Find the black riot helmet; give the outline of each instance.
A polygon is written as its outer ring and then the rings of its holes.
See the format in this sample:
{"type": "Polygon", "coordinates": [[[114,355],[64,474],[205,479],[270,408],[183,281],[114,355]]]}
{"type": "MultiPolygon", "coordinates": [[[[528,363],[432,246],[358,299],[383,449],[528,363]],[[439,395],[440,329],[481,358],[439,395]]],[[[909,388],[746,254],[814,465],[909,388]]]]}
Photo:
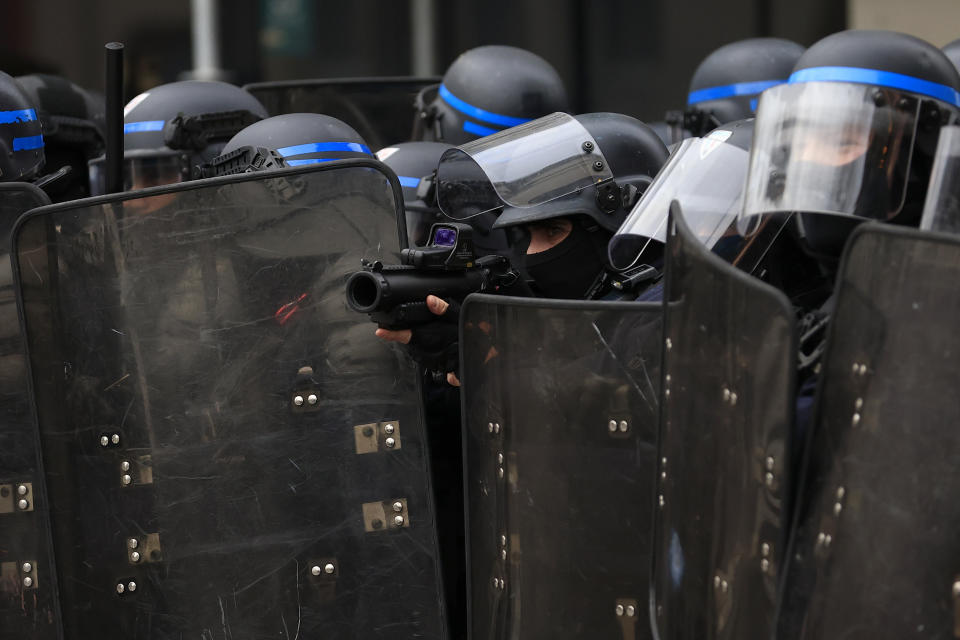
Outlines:
{"type": "Polygon", "coordinates": [[[20,84],[7,74],[0,71],[0,182],[29,181],[37,177],[45,162],[45,144],[36,105],[31,100],[20,84]]]}
{"type": "Polygon", "coordinates": [[[960,70],[960,39],[957,39],[942,47],[942,50],[951,61],[953,63],[954,67],[960,70]]]}
{"type": "Polygon", "coordinates": [[[451,218],[472,221],[487,216],[494,218],[493,229],[526,230],[568,220],[574,224],[567,240],[547,251],[533,255],[515,240],[515,252],[526,251],[526,269],[538,289],[550,297],[583,297],[600,270],[607,266],[607,242],[669,156],[666,147],[651,129],[632,117],[610,113],[594,113],[575,116],[556,113],[445,152],[437,169],[438,199],[442,211],[451,218]]]}
{"type": "Polygon", "coordinates": [[[36,105],[44,134],[46,167],[50,171],[57,171],[69,166],[69,174],[55,183],[57,199],[67,200],[85,197],[90,194],[87,166],[88,161],[102,154],[104,147],[103,116],[105,108],[102,96],[92,93],[62,77],[43,74],[32,74],[16,78],[18,82],[36,105]]]}
{"type": "Polygon", "coordinates": [[[696,70],[690,83],[686,110],[683,115],[683,126],[694,136],[702,136],[716,127],[752,116],[756,111],[759,94],[770,87],[786,82],[796,63],[804,52],[804,47],[791,41],[777,38],[753,38],[730,43],[715,50],[702,61],[696,70]]]}
{"type": "Polygon", "coordinates": [[[960,74],[943,52],[927,42],[906,34],[884,31],[845,31],[827,37],[814,44],[800,59],[787,83],[765,91],[760,102],[744,199],[741,226],[747,228],[769,213],[799,212],[800,233],[809,252],[828,263],[837,259],[853,226],[867,218],[914,226],[919,222],[940,129],[960,115],[960,74]]]}
{"type": "Polygon", "coordinates": [[[402,188],[406,218],[406,227],[410,246],[426,246],[431,226],[444,218],[437,203],[436,188],[436,171],[442,154],[453,146],[445,143],[424,141],[395,144],[377,151],[376,156],[396,174],[402,188]]]}
{"type": "Polygon", "coordinates": [[[321,114],[305,113],[294,113],[266,118],[245,128],[232,137],[223,147],[220,155],[204,168],[205,175],[227,175],[252,171],[313,164],[342,159],[372,157],[372,153],[366,143],[354,129],[337,118],[321,114]]]}
{"type": "MultiPolygon", "coordinates": [[[[197,173],[196,168],[218,155],[224,144],[241,129],[268,116],[262,104],[248,92],[236,86],[222,82],[192,80],[160,85],[133,98],[124,108],[124,148],[125,190],[135,189],[190,180],[197,173]]],[[[105,158],[101,158],[90,162],[91,191],[102,193],[105,158]]]]}
{"type": "Polygon", "coordinates": [[[566,90],[556,70],[544,59],[526,50],[508,46],[491,45],[475,48],[461,54],[447,70],[440,85],[426,89],[418,97],[416,105],[418,112],[414,139],[443,141],[452,144],[462,144],[558,111],[566,111],[568,107],[566,90]]]}

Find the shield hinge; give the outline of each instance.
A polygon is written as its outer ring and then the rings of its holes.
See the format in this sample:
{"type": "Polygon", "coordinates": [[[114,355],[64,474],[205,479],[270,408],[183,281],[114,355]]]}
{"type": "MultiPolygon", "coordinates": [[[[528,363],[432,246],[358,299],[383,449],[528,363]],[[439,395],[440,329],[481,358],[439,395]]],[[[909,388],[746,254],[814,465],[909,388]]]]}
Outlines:
{"type": "Polygon", "coordinates": [[[637,599],[625,598],[620,598],[615,601],[614,612],[620,625],[624,640],[635,640],[636,636],[637,622],[639,615],[639,607],[637,599]]]}
{"type": "Polygon", "coordinates": [[[35,560],[23,560],[21,561],[0,563],[0,583],[9,584],[19,584],[24,592],[37,589],[38,585],[38,568],[35,560]]]}
{"type": "Polygon", "coordinates": [[[8,484],[0,484],[0,514],[16,513],[21,512],[30,512],[34,510],[34,499],[32,482],[25,481],[8,484]]]}
{"type": "Polygon", "coordinates": [[[395,498],[391,500],[366,503],[362,504],[364,528],[366,532],[374,532],[392,529],[410,528],[410,516],[408,511],[407,500],[403,498],[395,498]]]}
{"type": "Polygon", "coordinates": [[[134,536],[129,536],[126,540],[127,553],[130,564],[150,563],[161,562],[163,558],[161,546],[158,533],[151,533],[149,534],[134,536]]]}
{"type": "Polygon", "coordinates": [[[363,424],[354,426],[356,449],[357,454],[365,454],[383,451],[397,450],[401,449],[400,425],[399,421],[391,420],[375,423],[363,424]]]}

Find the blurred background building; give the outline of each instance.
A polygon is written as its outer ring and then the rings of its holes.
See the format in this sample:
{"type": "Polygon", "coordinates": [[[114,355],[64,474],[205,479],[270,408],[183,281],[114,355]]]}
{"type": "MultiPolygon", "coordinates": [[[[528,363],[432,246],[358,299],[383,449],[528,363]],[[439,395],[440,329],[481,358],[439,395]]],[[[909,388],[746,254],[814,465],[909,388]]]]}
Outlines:
{"type": "Polygon", "coordinates": [[[180,78],[194,66],[194,55],[219,63],[224,78],[237,83],[304,78],[439,74],[463,50],[483,44],[508,44],[528,48],[550,61],[562,74],[578,111],[612,110],[652,120],[684,104],[688,81],[698,62],[713,49],[730,41],[755,36],[782,36],[807,46],[826,34],[848,27],[895,28],[926,37],[939,47],[960,35],[960,1],[949,0],[745,0],[163,0],[4,0],[4,16],[0,24],[0,69],[13,75],[42,71],[62,74],[84,86],[103,89],[103,44],[114,39],[126,43],[127,98],[148,87],[180,78]],[[194,52],[191,33],[193,12],[216,16],[207,33],[218,33],[216,47],[194,52]]]}

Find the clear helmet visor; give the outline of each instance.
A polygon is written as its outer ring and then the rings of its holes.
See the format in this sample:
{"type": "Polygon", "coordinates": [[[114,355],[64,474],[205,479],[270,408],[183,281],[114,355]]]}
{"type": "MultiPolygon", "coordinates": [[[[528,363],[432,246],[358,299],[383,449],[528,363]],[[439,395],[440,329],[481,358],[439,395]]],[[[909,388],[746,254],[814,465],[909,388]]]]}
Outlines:
{"type": "Polygon", "coordinates": [[[736,223],[741,208],[743,187],[748,168],[749,154],[745,149],[725,142],[732,134],[729,130],[719,129],[703,138],[688,138],[681,142],[609,243],[609,258],[613,267],[620,270],[627,269],[644,260],[645,250],[652,245],[666,244],[668,213],[673,200],[680,203],[686,221],[699,239],[711,250],[715,248],[722,253],[733,252],[742,239],[737,232],[736,223]]]}
{"type": "Polygon", "coordinates": [[[612,173],[596,142],[586,129],[572,115],[555,113],[446,151],[441,158],[437,172],[439,206],[446,216],[462,221],[505,205],[520,208],[543,204],[612,178],[612,173]]]}
{"type": "Polygon", "coordinates": [[[934,160],[920,228],[924,230],[956,234],[960,234],[960,126],[946,126],[941,129],[934,160]]]}
{"type": "Polygon", "coordinates": [[[904,203],[920,103],[915,95],[876,86],[838,82],[805,82],[778,86],[765,91],[760,100],[744,197],[741,230],[746,233],[756,225],[758,217],[775,212],[805,212],[884,220],[898,214],[904,203]]]}
{"type": "MultiPolygon", "coordinates": [[[[185,180],[184,169],[185,164],[182,156],[176,152],[167,154],[134,156],[126,155],[123,164],[123,191],[130,191],[157,186],[179,183],[185,180]]],[[[88,170],[90,182],[91,195],[103,195],[106,191],[106,158],[102,156],[88,161],[88,170]]]]}

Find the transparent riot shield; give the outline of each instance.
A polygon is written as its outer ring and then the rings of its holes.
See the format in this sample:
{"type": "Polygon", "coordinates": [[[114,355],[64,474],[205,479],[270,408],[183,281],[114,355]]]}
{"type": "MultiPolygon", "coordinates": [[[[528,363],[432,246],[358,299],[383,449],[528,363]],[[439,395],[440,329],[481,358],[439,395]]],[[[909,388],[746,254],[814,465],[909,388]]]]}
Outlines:
{"type": "Polygon", "coordinates": [[[672,204],[668,235],[663,387],[656,500],[654,569],[651,602],[655,636],[661,640],[700,638],[738,639],[771,637],[778,579],[785,545],[785,515],[787,511],[788,435],[792,426],[796,351],[793,312],[784,295],[712,255],[688,228],[676,202],[672,204]]]}
{"type": "Polygon", "coordinates": [[[0,183],[0,234],[3,244],[0,260],[0,389],[0,638],[35,638],[39,640],[56,637],[55,589],[51,574],[52,562],[47,514],[36,503],[35,495],[43,493],[37,441],[31,412],[25,349],[17,310],[10,255],[10,233],[19,216],[30,209],[49,204],[47,196],[37,188],[27,183],[0,183]]]}
{"type": "Polygon", "coordinates": [[[385,77],[381,78],[357,78],[280,81],[249,84],[244,87],[263,103],[271,115],[294,113],[320,113],[338,118],[355,129],[373,150],[411,139],[415,112],[414,105],[418,95],[424,88],[440,83],[440,78],[385,77]]]}
{"type": "Polygon", "coordinates": [[[475,294],[466,300],[461,317],[462,380],[469,562],[470,638],[511,638],[650,638],[648,603],[659,371],[662,340],[660,303],[592,302],[520,299],[475,294]]]}
{"type": "Polygon", "coordinates": [[[957,436],[960,408],[955,382],[960,363],[960,301],[955,292],[960,272],[960,240],[956,236],[934,235],[900,227],[872,225],[859,228],[849,240],[835,289],[836,300],[820,382],[818,405],[799,494],[800,507],[791,546],[778,625],[779,638],[956,638],[960,629],[960,508],[957,498],[960,478],[960,440],[957,436]]]}
{"type": "Polygon", "coordinates": [[[444,635],[434,520],[416,368],[402,351],[375,338],[369,319],[346,308],[343,283],[364,257],[396,262],[403,234],[399,186],[378,161],[335,162],[307,168],[207,180],[42,208],[23,219],[15,232],[17,267],[52,524],[64,637],[69,638],[440,638],[444,635]]]}

